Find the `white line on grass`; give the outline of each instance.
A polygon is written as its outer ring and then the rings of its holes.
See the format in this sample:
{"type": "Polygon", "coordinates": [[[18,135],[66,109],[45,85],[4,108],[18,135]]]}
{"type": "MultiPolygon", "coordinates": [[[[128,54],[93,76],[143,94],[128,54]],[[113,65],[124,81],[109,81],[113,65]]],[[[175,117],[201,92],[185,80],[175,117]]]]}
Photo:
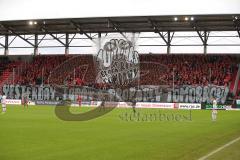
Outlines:
{"type": "Polygon", "coordinates": [[[235,139],[220,147],[206,155],[198,159],[199,160],[204,160],[209,157],[218,152],[225,148],[238,141],[239,139],[240,141],[240,137],[239,137],[235,139]]]}

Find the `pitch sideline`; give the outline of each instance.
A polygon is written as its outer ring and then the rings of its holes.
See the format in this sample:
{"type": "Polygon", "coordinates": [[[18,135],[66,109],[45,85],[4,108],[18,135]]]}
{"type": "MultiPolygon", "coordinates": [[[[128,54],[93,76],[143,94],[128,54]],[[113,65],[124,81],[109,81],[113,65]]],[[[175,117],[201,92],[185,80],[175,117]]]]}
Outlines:
{"type": "Polygon", "coordinates": [[[211,152],[204,156],[198,159],[199,160],[205,160],[209,157],[218,152],[227,147],[240,140],[240,135],[239,137],[235,139],[220,147],[211,152]]]}

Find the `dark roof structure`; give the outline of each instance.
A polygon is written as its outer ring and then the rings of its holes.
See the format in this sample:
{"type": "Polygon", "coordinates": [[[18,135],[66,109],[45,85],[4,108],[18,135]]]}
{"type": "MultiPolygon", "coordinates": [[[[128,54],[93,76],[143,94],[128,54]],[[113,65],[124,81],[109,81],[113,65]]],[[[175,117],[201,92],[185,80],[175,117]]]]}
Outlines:
{"type": "Polygon", "coordinates": [[[74,33],[78,32],[83,33],[100,33],[123,32],[155,32],[170,31],[174,32],[183,31],[197,31],[195,30],[204,31],[235,31],[239,30],[240,24],[240,15],[200,15],[188,16],[182,15],[184,16],[149,16],[127,17],[117,17],[95,18],[88,18],[66,19],[60,19],[34,20],[37,24],[29,25],[29,21],[0,21],[0,35],[4,35],[19,34],[23,35],[28,34],[46,34],[53,33],[51,34],[68,33],[74,33]],[[191,19],[192,16],[195,19],[191,19]]]}

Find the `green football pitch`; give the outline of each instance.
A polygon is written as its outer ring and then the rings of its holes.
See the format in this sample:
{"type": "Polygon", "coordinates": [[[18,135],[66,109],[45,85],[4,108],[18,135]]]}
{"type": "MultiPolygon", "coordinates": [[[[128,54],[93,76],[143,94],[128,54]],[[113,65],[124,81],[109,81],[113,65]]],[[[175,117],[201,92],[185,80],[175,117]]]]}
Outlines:
{"type": "MultiPolygon", "coordinates": [[[[53,106],[32,106],[27,109],[17,106],[8,106],[6,114],[0,114],[0,160],[125,160],[146,160],[175,159],[180,160],[184,159],[188,160],[195,159],[202,157],[235,139],[240,136],[240,111],[218,111],[218,118],[216,122],[211,122],[211,111],[207,110],[192,110],[191,115],[191,119],[184,119],[180,120],[166,119],[135,120],[128,120],[120,118],[124,114],[132,114],[132,109],[115,109],[107,114],[98,118],[88,121],[62,121],[56,117],[53,106]]],[[[207,158],[209,159],[223,160],[234,159],[240,159],[240,140],[224,148],[220,151],[207,158]]],[[[136,111],[142,115],[148,115],[158,112],[168,115],[183,115],[187,116],[190,112],[187,110],[171,110],[149,109],[139,109],[136,111]]],[[[72,108],[72,113],[85,112],[92,108],[72,108]]]]}

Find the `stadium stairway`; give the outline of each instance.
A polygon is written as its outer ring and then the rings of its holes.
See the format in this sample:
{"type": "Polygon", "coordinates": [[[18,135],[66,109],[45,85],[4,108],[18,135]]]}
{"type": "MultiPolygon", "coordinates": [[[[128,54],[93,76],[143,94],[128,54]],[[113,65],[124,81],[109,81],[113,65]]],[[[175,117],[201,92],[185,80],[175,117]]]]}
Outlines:
{"type": "Polygon", "coordinates": [[[2,94],[2,88],[4,84],[8,81],[10,81],[10,78],[12,74],[12,71],[11,73],[8,69],[4,71],[3,71],[1,76],[0,77],[0,94],[2,94]]]}
{"type": "Polygon", "coordinates": [[[240,81],[238,81],[238,85],[237,94],[235,95],[239,95],[240,93],[240,81]]]}
{"type": "Polygon", "coordinates": [[[3,85],[7,83],[9,84],[13,84],[13,80],[14,74],[13,75],[14,68],[17,69],[22,66],[20,65],[23,63],[18,63],[12,62],[14,63],[9,63],[6,68],[6,69],[1,72],[0,79],[0,94],[2,93],[2,89],[3,85]]]}
{"type": "Polygon", "coordinates": [[[237,71],[234,73],[232,81],[230,85],[230,92],[234,94],[232,95],[236,95],[236,93],[238,93],[240,86],[239,86],[240,72],[240,65],[239,63],[237,71]]]}
{"type": "Polygon", "coordinates": [[[2,75],[0,77],[0,85],[3,81],[4,82],[9,79],[9,78],[12,74],[12,71],[6,70],[4,71],[3,71],[2,75]]]}
{"type": "Polygon", "coordinates": [[[9,78],[9,76],[10,76],[12,72],[8,71],[9,70],[5,70],[2,75],[1,78],[0,82],[2,82],[9,78]]]}
{"type": "Polygon", "coordinates": [[[230,84],[230,91],[233,92],[235,81],[237,73],[237,71],[235,71],[232,77],[232,80],[230,84]]]}

